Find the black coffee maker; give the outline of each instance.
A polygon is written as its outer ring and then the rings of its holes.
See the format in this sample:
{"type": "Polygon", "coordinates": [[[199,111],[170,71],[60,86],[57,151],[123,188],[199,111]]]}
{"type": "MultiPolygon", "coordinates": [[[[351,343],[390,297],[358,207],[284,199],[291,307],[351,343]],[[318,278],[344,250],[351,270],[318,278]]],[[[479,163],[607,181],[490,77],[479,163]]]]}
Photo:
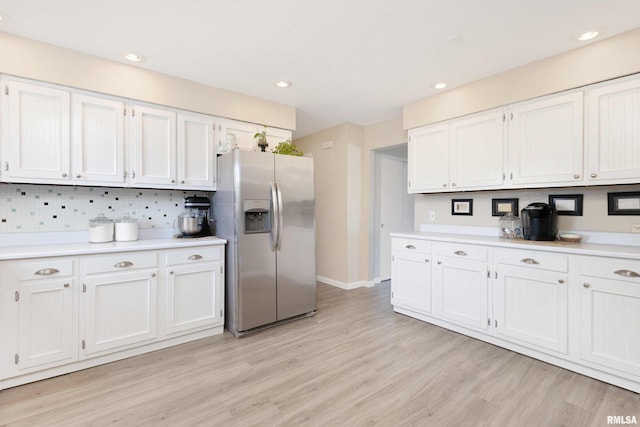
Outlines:
{"type": "Polygon", "coordinates": [[[555,208],[545,203],[538,202],[529,204],[528,206],[521,210],[521,215],[523,234],[524,239],[538,241],[551,241],[556,240],[557,234],[557,212],[555,208]]]}

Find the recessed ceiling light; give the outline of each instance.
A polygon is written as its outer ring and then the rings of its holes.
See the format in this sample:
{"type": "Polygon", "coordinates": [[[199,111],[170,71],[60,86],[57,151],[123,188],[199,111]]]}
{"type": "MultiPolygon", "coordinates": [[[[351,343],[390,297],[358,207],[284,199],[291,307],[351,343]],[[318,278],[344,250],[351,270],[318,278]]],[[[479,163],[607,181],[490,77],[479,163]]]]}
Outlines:
{"type": "Polygon", "coordinates": [[[583,41],[591,40],[599,35],[599,32],[597,31],[588,31],[578,36],[578,40],[583,41]]]}
{"type": "Polygon", "coordinates": [[[140,55],[135,53],[130,52],[123,55],[125,59],[126,59],[133,62],[140,62],[143,60],[143,56],[140,55]]]}
{"type": "Polygon", "coordinates": [[[441,82],[433,85],[433,88],[438,89],[442,89],[448,86],[447,85],[447,84],[443,82],[441,82]]]}
{"type": "Polygon", "coordinates": [[[275,82],[275,85],[280,88],[286,88],[292,86],[292,83],[289,81],[284,80],[280,80],[275,82]]]}

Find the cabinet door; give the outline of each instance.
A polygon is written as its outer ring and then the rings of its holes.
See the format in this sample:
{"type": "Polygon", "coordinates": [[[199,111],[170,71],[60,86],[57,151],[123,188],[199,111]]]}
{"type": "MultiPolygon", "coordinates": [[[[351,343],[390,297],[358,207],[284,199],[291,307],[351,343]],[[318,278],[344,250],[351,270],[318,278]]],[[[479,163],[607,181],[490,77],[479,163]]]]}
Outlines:
{"type": "Polygon", "coordinates": [[[583,165],[583,92],[574,93],[546,98],[538,101],[515,104],[509,108],[509,157],[510,179],[512,185],[523,187],[537,187],[552,184],[581,185],[582,181],[583,165]]]}
{"type": "Polygon", "coordinates": [[[81,333],[83,340],[84,355],[91,355],[95,353],[115,351],[153,340],[157,337],[157,294],[156,271],[143,270],[141,271],[90,276],[85,278],[81,303],[82,308],[81,333]]]}
{"type": "Polygon", "coordinates": [[[184,113],[178,113],[177,118],[178,131],[177,146],[177,168],[179,188],[198,189],[215,191],[216,163],[216,153],[214,143],[214,118],[206,116],[184,113]]]}
{"type": "Polygon", "coordinates": [[[567,275],[559,273],[507,266],[500,266],[498,272],[498,278],[494,283],[493,293],[494,297],[493,309],[495,322],[496,334],[502,338],[537,349],[542,348],[552,350],[566,354],[568,342],[567,327],[568,318],[567,283],[567,275]]]}
{"type": "Polygon", "coordinates": [[[637,330],[640,323],[640,283],[626,283],[622,281],[584,277],[581,289],[581,359],[640,377],[640,335],[637,330]]]}
{"type": "Polygon", "coordinates": [[[269,127],[266,134],[268,146],[265,151],[273,151],[279,143],[292,139],[292,131],[275,128],[271,128],[269,127]]]}
{"type": "Polygon", "coordinates": [[[441,318],[475,330],[489,331],[488,300],[488,268],[486,263],[445,258],[438,258],[434,266],[433,285],[433,305],[435,315],[441,318]]]}
{"type": "Polygon", "coordinates": [[[176,187],[176,114],[172,111],[136,105],[131,111],[133,124],[132,137],[132,167],[130,181],[133,186],[140,186],[156,188],[176,187]]]}
{"type": "Polygon", "coordinates": [[[254,135],[262,130],[262,127],[251,123],[239,122],[231,120],[222,120],[219,125],[220,139],[218,149],[218,153],[225,153],[236,148],[248,150],[258,150],[257,144],[254,139],[254,135]]]}
{"type": "Polygon", "coordinates": [[[73,180],[82,184],[104,185],[111,184],[124,184],[124,102],[77,94],[72,94],[72,168],[73,180]]]}
{"type": "Polygon", "coordinates": [[[394,251],[392,260],[391,295],[391,301],[392,305],[417,311],[423,313],[431,313],[431,255],[398,251],[394,251]]]}
{"type": "Polygon", "coordinates": [[[505,114],[503,110],[494,110],[494,111],[460,120],[452,121],[451,126],[451,188],[459,190],[476,189],[490,189],[502,186],[504,177],[505,151],[505,129],[504,122],[505,114]]]}
{"type": "Polygon", "coordinates": [[[3,96],[2,113],[2,148],[1,152],[2,164],[2,180],[8,182],[55,183],[62,183],[70,181],[70,142],[69,123],[70,97],[68,92],[41,86],[14,81],[4,81],[5,91],[3,96]]]}
{"type": "Polygon", "coordinates": [[[222,272],[222,261],[175,266],[168,269],[167,280],[167,306],[166,329],[167,335],[191,330],[195,328],[200,328],[221,325],[224,318],[222,309],[223,305],[222,298],[223,279],[222,272]]]}
{"type": "Polygon", "coordinates": [[[18,369],[24,369],[44,365],[53,366],[71,362],[77,359],[77,354],[75,345],[77,341],[76,324],[75,320],[77,314],[73,300],[74,281],[71,277],[57,279],[21,282],[19,286],[19,325],[18,329],[19,343],[19,356],[18,369]]]}
{"type": "Polygon", "coordinates": [[[604,86],[588,92],[588,129],[586,137],[587,162],[586,175],[587,180],[596,183],[637,183],[640,171],[640,78],[615,84],[604,86]]]}
{"type": "Polygon", "coordinates": [[[414,193],[449,190],[449,123],[420,128],[409,131],[408,154],[408,183],[409,193],[414,193]]]}

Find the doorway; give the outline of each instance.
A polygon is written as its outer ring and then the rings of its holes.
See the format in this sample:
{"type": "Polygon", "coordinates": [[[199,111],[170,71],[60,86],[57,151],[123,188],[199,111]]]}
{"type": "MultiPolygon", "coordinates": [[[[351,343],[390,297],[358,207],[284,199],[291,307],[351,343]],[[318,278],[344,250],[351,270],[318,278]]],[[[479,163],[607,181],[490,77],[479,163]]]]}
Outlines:
{"type": "Polygon", "coordinates": [[[371,231],[372,251],[370,257],[372,268],[371,275],[376,283],[391,279],[391,242],[390,233],[397,232],[412,232],[414,228],[414,196],[408,194],[407,179],[407,144],[400,145],[372,151],[372,186],[373,202],[372,206],[373,214],[373,226],[371,231]]]}

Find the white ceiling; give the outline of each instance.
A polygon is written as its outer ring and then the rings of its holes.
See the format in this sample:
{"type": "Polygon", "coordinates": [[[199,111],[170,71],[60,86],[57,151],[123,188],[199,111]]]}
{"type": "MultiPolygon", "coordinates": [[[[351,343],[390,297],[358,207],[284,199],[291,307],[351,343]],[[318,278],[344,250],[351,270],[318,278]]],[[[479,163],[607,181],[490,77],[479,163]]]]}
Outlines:
{"type": "Polygon", "coordinates": [[[573,37],[587,30],[599,29],[604,35],[592,42],[640,27],[640,1],[636,0],[336,0],[55,0],[0,0],[0,30],[6,32],[119,61],[123,52],[139,52],[146,58],[141,67],[297,107],[297,137],[347,122],[368,125],[400,116],[404,104],[433,95],[436,91],[430,86],[439,81],[446,81],[451,88],[584,45],[573,37]],[[291,80],[294,86],[286,89],[276,88],[273,83],[279,79],[291,80]]]}

